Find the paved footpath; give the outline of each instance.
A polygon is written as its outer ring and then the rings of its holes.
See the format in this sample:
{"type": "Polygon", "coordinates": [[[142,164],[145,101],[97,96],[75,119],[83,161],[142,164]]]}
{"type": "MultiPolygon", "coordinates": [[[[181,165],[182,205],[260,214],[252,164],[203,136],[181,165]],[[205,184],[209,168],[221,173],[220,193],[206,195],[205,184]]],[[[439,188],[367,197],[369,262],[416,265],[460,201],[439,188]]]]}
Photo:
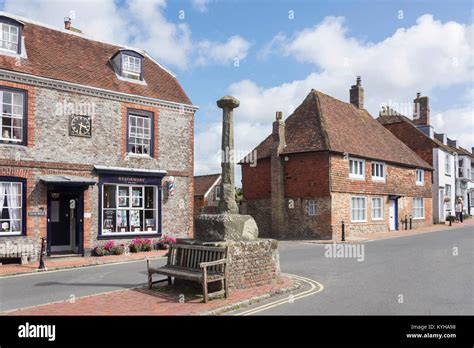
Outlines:
{"type": "Polygon", "coordinates": [[[283,276],[279,284],[266,285],[250,289],[233,291],[228,299],[220,298],[211,300],[207,303],[203,303],[202,296],[187,292],[179,292],[179,289],[165,285],[157,285],[151,290],[142,287],[133,289],[115,291],[104,294],[100,294],[27,308],[4,312],[3,315],[58,315],[62,316],[73,315],[183,315],[218,314],[222,308],[237,308],[249,301],[256,301],[274,294],[289,291],[295,287],[295,283],[291,278],[283,276]]]}

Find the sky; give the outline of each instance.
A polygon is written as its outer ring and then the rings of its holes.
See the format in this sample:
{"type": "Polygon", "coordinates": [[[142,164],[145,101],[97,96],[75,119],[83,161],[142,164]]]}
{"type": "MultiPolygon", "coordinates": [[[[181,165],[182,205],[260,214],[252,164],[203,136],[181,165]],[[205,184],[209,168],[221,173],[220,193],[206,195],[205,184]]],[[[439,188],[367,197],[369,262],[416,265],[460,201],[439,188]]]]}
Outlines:
{"type": "MultiPolygon", "coordinates": [[[[195,175],[220,172],[220,145],[222,114],[215,102],[225,95],[232,95],[240,100],[240,107],[234,111],[236,157],[242,157],[270,134],[276,111],[282,111],[284,119],[301,103],[312,88],[348,102],[350,87],[360,74],[365,92],[365,107],[376,118],[382,105],[388,105],[409,116],[417,92],[430,97],[431,122],[436,132],[444,133],[470,150],[474,145],[474,8],[470,0],[432,1],[391,1],[237,0],[119,0],[0,0],[0,9],[54,26],[62,27],[64,16],[72,17],[73,26],[79,28],[89,37],[114,43],[142,48],[175,74],[193,103],[200,107],[195,116],[195,175]]],[[[241,177],[237,169],[237,185],[241,177]]]]}

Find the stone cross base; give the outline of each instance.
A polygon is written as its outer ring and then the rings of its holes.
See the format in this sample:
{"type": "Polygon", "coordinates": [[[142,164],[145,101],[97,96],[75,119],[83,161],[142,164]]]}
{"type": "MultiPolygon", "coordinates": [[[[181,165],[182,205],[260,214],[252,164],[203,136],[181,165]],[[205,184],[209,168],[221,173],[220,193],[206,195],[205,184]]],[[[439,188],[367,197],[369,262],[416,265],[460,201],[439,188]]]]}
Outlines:
{"type": "MultiPolygon", "coordinates": [[[[229,272],[229,289],[231,290],[251,288],[264,285],[279,283],[281,274],[280,267],[278,247],[278,241],[271,239],[258,239],[249,241],[204,242],[193,239],[178,240],[178,243],[212,246],[228,246],[229,272]]],[[[210,283],[209,292],[221,290],[222,286],[220,282],[210,283]]],[[[201,284],[177,280],[175,284],[184,283],[190,286],[196,286],[196,289],[200,289],[201,284]]]]}
{"type": "Polygon", "coordinates": [[[201,214],[195,218],[195,239],[202,241],[227,241],[254,240],[258,238],[258,228],[256,222],[250,215],[228,214],[201,214]]]}

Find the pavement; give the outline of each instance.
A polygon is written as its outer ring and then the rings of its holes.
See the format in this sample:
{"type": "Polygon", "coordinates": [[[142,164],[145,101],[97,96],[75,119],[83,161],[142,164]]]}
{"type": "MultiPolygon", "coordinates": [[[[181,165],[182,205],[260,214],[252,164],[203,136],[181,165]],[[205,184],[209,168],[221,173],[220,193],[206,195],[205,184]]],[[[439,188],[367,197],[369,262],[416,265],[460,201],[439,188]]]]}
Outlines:
{"type": "MultiPolygon", "coordinates": [[[[143,260],[147,258],[153,259],[154,258],[163,257],[168,252],[165,250],[154,250],[147,252],[130,253],[119,255],[113,255],[98,257],[91,256],[87,257],[78,256],[70,257],[46,257],[44,261],[46,270],[50,271],[53,270],[74,268],[100,265],[138,260],[143,260]]],[[[39,261],[22,264],[6,264],[0,265],[0,277],[19,274],[43,272],[44,271],[38,270],[39,261]]]]}
{"type": "MultiPolygon", "coordinates": [[[[280,242],[279,247],[282,272],[300,277],[292,277],[293,281],[301,283],[301,287],[279,296],[280,288],[263,288],[255,293],[240,293],[226,302],[210,301],[212,307],[204,308],[199,298],[185,297],[190,303],[203,309],[199,313],[191,307],[173,307],[183,304],[176,301],[180,294],[174,293],[173,301],[159,298],[167,291],[149,294],[137,288],[144,286],[146,281],[146,269],[144,260],[136,261],[12,276],[0,277],[0,312],[57,302],[33,310],[44,313],[68,314],[68,307],[72,312],[88,308],[90,313],[126,313],[121,309],[109,309],[113,307],[120,307],[137,296],[148,305],[136,313],[165,314],[180,313],[187,314],[210,313],[217,308],[227,308],[233,314],[253,315],[292,314],[324,315],[341,314],[404,314],[473,315],[474,311],[472,295],[474,291],[472,267],[474,263],[474,224],[457,224],[428,233],[418,233],[403,237],[368,240],[353,244],[324,245],[305,242],[280,242]],[[329,255],[327,251],[335,246],[356,247],[359,253],[355,255],[329,255]],[[245,302],[245,298],[259,297],[260,303],[251,305],[247,300],[245,309],[236,309],[231,305],[245,302]],[[100,298],[104,311],[95,308],[90,296],[100,298]],[[147,309],[152,303],[166,309],[147,309]],[[265,291],[274,293],[272,298],[261,294],[265,291]],[[143,296],[151,298],[148,303],[143,296]],[[110,303],[108,297],[114,299],[110,303]]],[[[159,257],[153,264],[158,266],[165,264],[165,259],[159,257]]]]}
{"type": "Polygon", "coordinates": [[[261,286],[250,289],[232,291],[229,298],[218,298],[203,304],[203,298],[195,292],[166,285],[158,285],[151,289],[140,287],[127,290],[123,290],[71,299],[54,303],[9,311],[0,314],[7,315],[53,315],[57,316],[82,315],[208,315],[221,313],[221,308],[234,309],[268,298],[275,294],[285,293],[297,288],[294,279],[284,275],[279,283],[261,286]]]}

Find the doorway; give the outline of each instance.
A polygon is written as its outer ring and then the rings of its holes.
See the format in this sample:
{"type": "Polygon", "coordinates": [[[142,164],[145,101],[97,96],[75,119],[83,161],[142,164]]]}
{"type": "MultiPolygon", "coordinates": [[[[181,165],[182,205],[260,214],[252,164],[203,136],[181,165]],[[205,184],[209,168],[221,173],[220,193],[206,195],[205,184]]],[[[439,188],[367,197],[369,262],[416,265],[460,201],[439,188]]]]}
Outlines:
{"type": "Polygon", "coordinates": [[[48,192],[48,203],[47,222],[48,226],[47,251],[48,255],[55,254],[83,254],[83,192],[66,189],[50,189],[48,192]]]}
{"type": "Polygon", "coordinates": [[[389,200],[389,220],[390,230],[393,231],[398,230],[398,200],[394,199],[390,199],[392,200],[389,200]]]}

